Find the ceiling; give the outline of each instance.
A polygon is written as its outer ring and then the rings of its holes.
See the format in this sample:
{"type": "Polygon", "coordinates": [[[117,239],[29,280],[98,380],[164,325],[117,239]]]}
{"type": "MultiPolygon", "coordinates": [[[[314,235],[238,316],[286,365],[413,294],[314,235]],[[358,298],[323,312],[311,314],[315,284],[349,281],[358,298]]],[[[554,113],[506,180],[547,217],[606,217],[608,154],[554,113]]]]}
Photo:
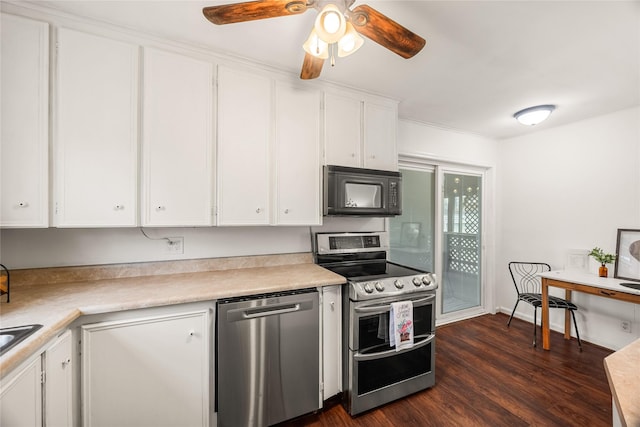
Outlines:
{"type": "MultiPolygon", "coordinates": [[[[359,0],[353,5],[367,4],[425,38],[428,45],[417,55],[407,61],[366,38],[364,46],[354,55],[337,59],[334,68],[326,61],[320,79],[359,88],[400,100],[399,117],[498,139],[507,138],[640,105],[640,1],[517,1],[392,1],[359,0]],[[548,121],[533,127],[520,126],[512,117],[515,111],[538,104],[557,104],[557,109],[548,121]]],[[[54,0],[34,3],[203,47],[214,51],[256,61],[298,75],[304,56],[302,45],[311,30],[316,12],[312,9],[301,15],[219,26],[211,24],[202,15],[201,8],[238,1],[145,0],[141,1],[70,1],[54,0]]]]}

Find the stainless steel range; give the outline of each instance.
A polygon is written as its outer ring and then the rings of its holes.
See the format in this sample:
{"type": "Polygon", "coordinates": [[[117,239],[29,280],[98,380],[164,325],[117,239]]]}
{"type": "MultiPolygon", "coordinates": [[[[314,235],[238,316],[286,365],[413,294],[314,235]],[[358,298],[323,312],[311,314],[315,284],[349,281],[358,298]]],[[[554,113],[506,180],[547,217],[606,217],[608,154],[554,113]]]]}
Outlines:
{"type": "Polygon", "coordinates": [[[403,266],[387,261],[389,238],[386,232],[369,233],[317,233],[315,237],[316,263],[349,279],[343,291],[343,405],[352,416],[435,385],[435,293],[438,286],[435,274],[403,266]],[[389,322],[393,320],[390,315],[392,303],[409,303],[412,309],[413,344],[401,349],[390,344],[389,322]]]}

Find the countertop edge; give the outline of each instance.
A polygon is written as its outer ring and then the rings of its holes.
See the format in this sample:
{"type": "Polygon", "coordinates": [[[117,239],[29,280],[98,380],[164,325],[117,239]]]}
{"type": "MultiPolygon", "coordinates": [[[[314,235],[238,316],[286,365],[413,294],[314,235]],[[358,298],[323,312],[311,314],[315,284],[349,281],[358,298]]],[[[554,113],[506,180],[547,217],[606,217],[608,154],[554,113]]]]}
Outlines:
{"type": "Polygon", "coordinates": [[[4,306],[0,316],[3,328],[35,323],[43,324],[42,328],[0,357],[0,378],[3,378],[35,353],[40,350],[81,316],[216,300],[225,298],[316,287],[339,285],[347,282],[344,277],[311,263],[256,267],[147,276],[83,281],[23,287],[19,292],[12,291],[12,302],[4,306]],[[40,308],[49,303],[49,309],[45,314],[33,315],[44,311],[40,308]]]}

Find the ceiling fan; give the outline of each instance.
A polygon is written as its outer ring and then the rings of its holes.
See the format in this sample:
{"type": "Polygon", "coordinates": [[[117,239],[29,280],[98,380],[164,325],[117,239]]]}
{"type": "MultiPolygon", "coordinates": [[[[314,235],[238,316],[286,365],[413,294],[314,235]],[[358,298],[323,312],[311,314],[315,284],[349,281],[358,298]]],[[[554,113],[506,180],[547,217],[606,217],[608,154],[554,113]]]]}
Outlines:
{"type": "Polygon", "coordinates": [[[341,57],[352,54],[364,43],[361,34],[406,59],[413,57],[424,47],[426,40],[367,5],[360,5],[351,10],[354,0],[259,0],[217,6],[205,7],[202,14],[213,23],[219,25],[301,14],[311,8],[319,11],[310,35],[304,44],[305,55],[300,76],[301,79],[313,79],[319,77],[325,60],[330,57],[333,66],[336,52],[341,57]]]}

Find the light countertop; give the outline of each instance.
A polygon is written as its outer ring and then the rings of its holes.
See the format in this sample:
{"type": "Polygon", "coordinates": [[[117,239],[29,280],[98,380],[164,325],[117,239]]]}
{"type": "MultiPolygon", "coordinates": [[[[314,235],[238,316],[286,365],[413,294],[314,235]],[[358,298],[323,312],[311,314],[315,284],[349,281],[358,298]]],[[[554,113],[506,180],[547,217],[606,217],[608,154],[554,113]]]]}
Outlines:
{"type": "Polygon", "coordinates": [[[109,266],[45,269],[12,272],[11,303],[0,303],[0,328],[42,323],[42,328],[0,357],[0,377],[4,375],[48,342],[80,316],[143,308],[213,300],[224,298],[339,284],[346,283],[343,277],[312,263],[310,254],[228,258],[228,259],[182,261],[163,263],[125,264],[109,266]]]}
{"type": "Polygon", "coordinates": [[[636,295],[640,295],[640,290],[628,287],[622,285],[622,283],[634,283],[630,280],[607,277],[600,277],[596,275],[585,272],[566,270],[555,270],[548,272],[540,273],[539,276],[551,279],[590,286],[636,295]]]}
{"type": "Polygon", "coordinates": [[[639,339],[603,359],[614,403],[621,418],[622,426],[633,427],[640,426],[640,339],[639,339]]]}

